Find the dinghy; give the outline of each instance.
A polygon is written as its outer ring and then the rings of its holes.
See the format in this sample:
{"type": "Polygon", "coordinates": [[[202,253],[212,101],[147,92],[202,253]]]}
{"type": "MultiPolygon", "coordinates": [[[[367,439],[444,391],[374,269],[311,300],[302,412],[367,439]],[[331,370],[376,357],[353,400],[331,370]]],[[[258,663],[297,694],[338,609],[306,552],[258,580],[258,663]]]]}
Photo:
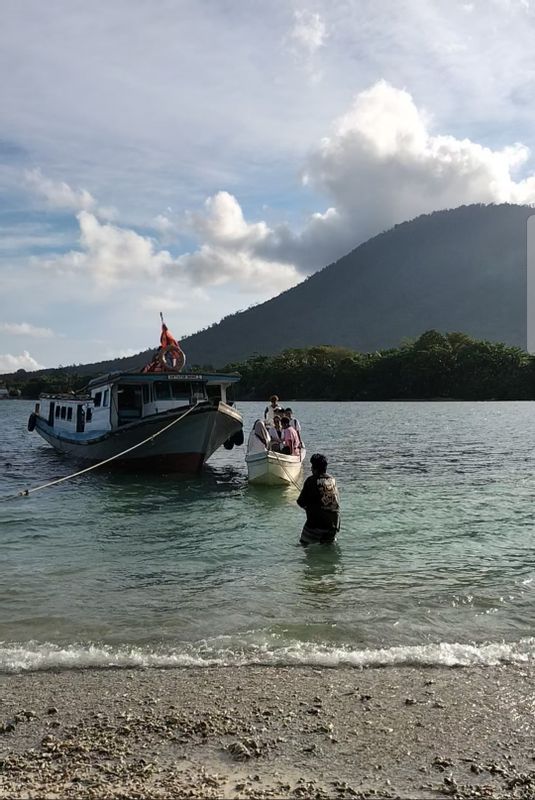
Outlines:
{"type": "Polygon", "coordinates": [[[304,446],[300,449],[300,455],[288,455],[269,449],[270,439],[263,422],[259,420],[253,428],[249,437],[246,456],[249,482],[253,484],[272,485],[284,485],[297,484],[301,476],[302,467],[305,459],[306,453],[304,446]]]}

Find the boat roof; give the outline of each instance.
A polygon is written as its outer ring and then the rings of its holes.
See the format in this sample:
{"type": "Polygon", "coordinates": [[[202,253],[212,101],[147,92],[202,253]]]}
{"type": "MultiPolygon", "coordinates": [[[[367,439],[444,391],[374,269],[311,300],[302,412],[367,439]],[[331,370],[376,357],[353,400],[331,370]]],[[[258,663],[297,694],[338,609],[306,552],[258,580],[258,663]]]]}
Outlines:
{"type": "Polygon", "coordinates": [[[94,388],[103,385],[120,382],[123,383],[151,383],[156,381],[185,382],[189,382],[194,381],[206,383],[208,386],[213,385],[229,385],[238,382],[241,377],[238,373],[225,374],[223,373],[194,373],[162,372],[154,373],[113,372],[97,377],[89,382],[88,388],[94,388]]]}

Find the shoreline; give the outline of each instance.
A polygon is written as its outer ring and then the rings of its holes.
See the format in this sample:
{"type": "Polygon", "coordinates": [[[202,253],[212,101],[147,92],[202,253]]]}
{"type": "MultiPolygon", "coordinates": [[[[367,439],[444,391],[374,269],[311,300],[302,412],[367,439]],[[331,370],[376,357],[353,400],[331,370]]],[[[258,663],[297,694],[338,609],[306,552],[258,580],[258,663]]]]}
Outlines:
{"type": "Polygon", "coordinates": [[[128,798],[284,798],[415,797],[535,797],[535,667],[529,664],[461,668],[435,667],[332,668],[291,666],[197,667],[167,669],[89,669],[8,674],[0,675],[0,798],[128,798]]]}

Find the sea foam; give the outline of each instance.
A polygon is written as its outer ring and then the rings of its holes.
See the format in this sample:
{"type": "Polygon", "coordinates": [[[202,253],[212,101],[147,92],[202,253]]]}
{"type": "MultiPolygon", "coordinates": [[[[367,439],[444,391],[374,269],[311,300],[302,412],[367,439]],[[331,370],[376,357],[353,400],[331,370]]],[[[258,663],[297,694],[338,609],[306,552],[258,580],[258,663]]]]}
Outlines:
{"type": "Polygon", "coordinates": [[[535,661],[535,637],[525,638],[515,642],[489,642],[478,644],[448,643],[402,646],[374,649],[362,649],[305,642],[267,640],[263,643],[239,642],[233,637],[220,637],[207,642],[187,643],[171,648],[156,647],[116,646],[101,644],[72,644],[63,646],[51,643],[0,643],[0,672],[11,673],[92,668],[173,668],[258,665],[273,666],[304,666],[369,668],[390,666],[463,667],[531,663],[535,661]]]}

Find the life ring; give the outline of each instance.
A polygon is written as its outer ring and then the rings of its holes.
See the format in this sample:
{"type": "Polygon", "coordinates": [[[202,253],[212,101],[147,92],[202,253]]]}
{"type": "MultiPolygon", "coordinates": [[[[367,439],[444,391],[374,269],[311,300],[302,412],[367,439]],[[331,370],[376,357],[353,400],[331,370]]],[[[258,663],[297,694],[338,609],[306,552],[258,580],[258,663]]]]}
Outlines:
{"type": "Polygon", "coordinates": [[[186,361],[185,353],[179,348],[173,345],[168,345],[160,350],[160,357],[162,364],[165,368],[180,371],[184,368],[186,361]],[[169,363],[168,357],[169,355],[172,363],[169,363]]]}
{"type": "Polygon", "coordinates": [[[37,420],[36,414],[32,412],[29,417],[27,426],[28,430],[28,431],[32,432],[35,429],[36,425],[36,418],[37,420]]]}

